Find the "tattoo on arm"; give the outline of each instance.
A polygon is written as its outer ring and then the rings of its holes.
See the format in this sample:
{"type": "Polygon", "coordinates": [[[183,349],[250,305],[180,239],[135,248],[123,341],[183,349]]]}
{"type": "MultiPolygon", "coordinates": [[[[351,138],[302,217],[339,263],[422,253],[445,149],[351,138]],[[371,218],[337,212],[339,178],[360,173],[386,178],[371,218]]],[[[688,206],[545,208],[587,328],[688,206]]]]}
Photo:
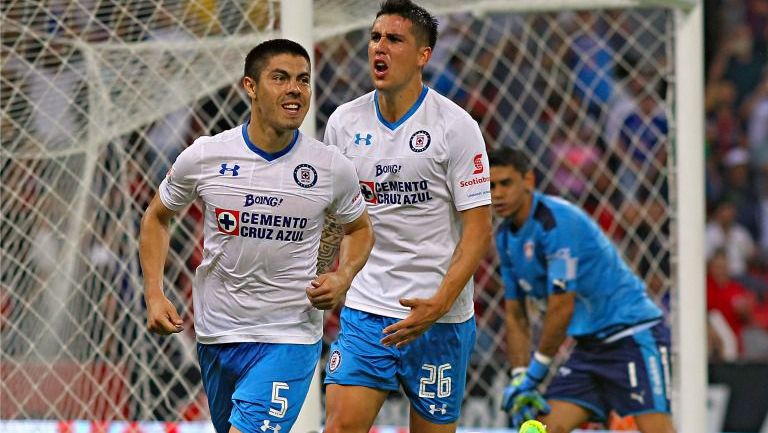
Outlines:
{"type": "Polygon", "coordinates": [[[325,217],[325,221],[321,237],[318,254],[317,269],[317,275],[330,271],[332,265],[338,252],[341,241],[343,237],[343,228],[338,222],[334,214],[326,213],[325,217]]]}

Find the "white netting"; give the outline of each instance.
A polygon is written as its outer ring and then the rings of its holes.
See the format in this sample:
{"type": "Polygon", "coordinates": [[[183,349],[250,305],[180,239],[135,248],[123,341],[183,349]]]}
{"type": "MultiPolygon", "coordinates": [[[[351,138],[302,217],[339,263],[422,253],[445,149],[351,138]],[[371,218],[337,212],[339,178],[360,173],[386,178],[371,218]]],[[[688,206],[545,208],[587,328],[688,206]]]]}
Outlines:
{"type": "MultiPolygon", "coordinates": [[[[138,223],[145,206],[176,155],[197,135],[215,133],[243,122],[249,107],[238,85],[245,53],[260,41],[280,34],[280,4],[276,1],[213,0],[63,1],[45,2],[3,1],[2,12],[2,137],[2,313],[0,324],[0,418],[35,419],[175,419],[206,417],[191,331],[168,339],[146,333],[137,252],[138,223]]],[[[556,3],[542,2],[545,12],[522,11],[532,5],[516,0],[472,3],[436,0],[422,3],[440,16],[441,37],[426,73],[427,83],[464,107],[479,121],[489,146],[524,146],[535,160],[540,188],[567,196],[589,210],[613,238],[632,265],[648,280],[655,298],[662,303],[669,291],[670,219],[668,154],[669,150],[672,22],[670,9],[587,10],[587,3],[573,3],[581,10],[553,11],[556,3]]],[[[359,0],[315,0],[316,63],[314,69],[318,127],[337,106],[371,89],[366,57],[367,32],[378,2],[359,0]]],[[[492,253],[477,274],[478,344],[470,374],[464,425],[499,426],[506,422],[497,410],[497,393],[504,380],[503,294],[492,253]]],[[[191,328],[191,280],[201,254],[200,205],[194,205],[174,222],[165,288],[191,328]]],[[[385,406],[380,422],[404,424],[407,408],[395,399],[385,406]]]]}

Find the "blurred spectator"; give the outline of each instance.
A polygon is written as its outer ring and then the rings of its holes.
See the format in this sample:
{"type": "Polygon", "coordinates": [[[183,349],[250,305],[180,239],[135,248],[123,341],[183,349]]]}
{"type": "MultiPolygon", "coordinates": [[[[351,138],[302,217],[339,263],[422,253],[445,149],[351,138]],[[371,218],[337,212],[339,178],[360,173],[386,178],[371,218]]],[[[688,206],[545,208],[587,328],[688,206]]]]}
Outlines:
{"type": "Polygon", "coordinates": [[[571,70],[575,72],[575,94],[584,101],[590,114],[599,120],[603,114],[603,108],[610,99],[612,94],[615,81],[614,70],[614,63],[616,56],[609,44],[606,35],[607,30],[605,21],[598,18],[598,14],[588,11],[581,11],[577,13],[578,23],[571,46],[572,54],[568,62],[571,70]]]}
{"type": "Polygon", "coordinates": [[[706,119],[706,132],[708,140],[715,153],[720,157],[732,149],[738,146],[743,139],[743,132],[737,115],[736,104],[736,87],[729,81],[724,80],[709,83],[707,91],[708,95],[705,99],[706,119]]]}
{"type": "MultiPolygon", "coordinates": [[[[668,123],[665,111],[659,103],[661,92],[646,88],[644,92],[637,95],[637,109],[631,112],[624,120],[619,133],[619,142],[616,148],[621,164],[618,174],[622,182],[624,194],[638,198],[644,198],[651,190],[658,186],[653,184],[655,179],[665,178],[659,174],[666,168],[667,149],[668,123]]],[[[660,190],[661,196],[666,196],[666,190],[660,190]]]]}
{"type": "MultiPolygon", "coordinates": [[[[766,67],[763,74],[763,79],[751,98],[746,104],[745,110],[749,117],[747,129],[748,133],[748,146],[750,154],[750,160],[753,166],[763,178],[768,174],[768,67],[766,67]]],[[[768,194],[768,191],[762,191],[763,194],[768,194]]]]}
{"type": "Polygon", "coordinates": [[[580,199],[584,197],[591,185],[591,180],[603,155],[599,147],[595,145],[598,129],[592,122],[585,121],[563,126],[566,131],[557,131],[549,148],[553,180],[552,185],[558,189],[558,194],[574,199],[580,199]]]}
{"type": "Polygon", "coordinates": [[[755,46],[752,30],[748,25],[744,24],[736,27],[728,39],[716,54],[715,59],[710,69],[710,80],[726,80],[734,84],[736,92],[735,106],[739,107],[746,97],[756,88],[761,76],[764,61],[762,56],[755,56],[755,46]]]}
{"type": "Polygon", "coordinates": [[[727,268],[730,276],[736,278],[744,275],[749,261],[755,253],[755,247],[753,239],[747,230],[741,225],[736,222],[736,209],[732,201],[724,200],[719,203],[715,209],[712,221],[707,224],[706,228],[705,243],[706,257],[710,261],[719,250],[723,248],[727,261],[727,268]]]}
{"type": "Polygon", "coordinates": [[[752,323],[756,298],[739,282],[730,277],[728,267],[728,260],[724,249],[718,249],[712,255],[708,262],[707,269],[707,311],[716,310],[721,314],[735,335],[738,342],[739,352],[743,352],[742,328],[752,323]]]}
{"type": "Polygon", "coordinates": [[[724,175],[723,198],[733,202],[736,210],[736,221],[748,230],[754,240],[759,236],[759,196],[756,182],[750,170],[749,161],[750,155],[744,148],[733,148],[723,158],[724,175]]]}

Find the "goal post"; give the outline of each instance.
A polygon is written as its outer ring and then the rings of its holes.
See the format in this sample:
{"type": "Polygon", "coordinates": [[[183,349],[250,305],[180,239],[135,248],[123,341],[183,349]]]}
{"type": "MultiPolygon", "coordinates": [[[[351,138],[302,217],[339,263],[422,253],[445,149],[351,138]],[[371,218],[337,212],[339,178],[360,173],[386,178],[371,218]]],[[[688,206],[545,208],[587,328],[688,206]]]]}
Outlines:
{"type": "MultiPolygon", "coordinates": [[[[367,70],[366,45],[378,0],[140,0],[135,2],[78,0],[69,2],[6,2],[0,7],[1,67],[0,256],[0,420],[205,420],[208,416],[191,333],[191,281],[201,257],[201,205],[196,203],[174,220],[165,280],[166,291],[185,319],[187,332],[167,338],[147,334],[138,261],[138,221],[174,157],[198,135],[213,134],[244,122],[250,103],[239,85],[244,55],[264,39],[283,36],[299,41],[313,56],[314,103],[302,129],[307,135],[321,134],[328,117],[337,106],[372,89],[367,70]]],[[[522,146],[533,160],[541,190],[566,196],[593,214],[635,270],[646,279],[655,300],[662,304],[671,297],[675,381],[673,410],[678,432],[705,432],[706,370],[702,243],[703,225],[702,3],[695,0],[416,0],[439,17],[441,37],[424,74],[427,84],[457,102],[479,122],[489,147],[522,146]]],[[[503,294],[495,257],[490,253],[475,276],[478,344],[470,370],[462,427],[501,428],[507,423],[496,407],[504,383],[503,294]]],[[[296,431],[315,431],[322,420],[321,395],[315,384],[296,431]]],[[[378,423],[402,424],[402,410],[389,401],[378,423]]],[[[333,337],[331,320],[325,338],[333,337]]]]}

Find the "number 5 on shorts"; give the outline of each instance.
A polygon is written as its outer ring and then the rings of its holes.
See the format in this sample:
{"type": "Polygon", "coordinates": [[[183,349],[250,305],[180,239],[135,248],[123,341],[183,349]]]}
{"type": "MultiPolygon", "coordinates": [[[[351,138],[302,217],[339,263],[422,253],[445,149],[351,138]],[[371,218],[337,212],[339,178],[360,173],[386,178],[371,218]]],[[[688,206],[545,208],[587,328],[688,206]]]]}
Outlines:
{"type": "Polygon", "coordinates": [[[444,375],[446,371],[451,369],[451,365],[449,363],[438,366],[430,364],[424,364],[421,369],[427,371],[427,377],[420,378],[419,397],[424,398],[435,398],[435,393],[426,390],[427,385],[434,385],[437,381],[437,397],[442,398],[449,397],[451,393],[451,377],[444,375]]]}
{"type": "Polygon", "coordinates": [[[286,383],[282,382],[273,382],[272,389],[272,398],[271,402],[279,407],[279,409],[269,408],[269,415],[279,418],[283,418],[287,412],[288,406],[288,399],[279,395],[281,389],[288,390],[290,386],[286,383]]]}

